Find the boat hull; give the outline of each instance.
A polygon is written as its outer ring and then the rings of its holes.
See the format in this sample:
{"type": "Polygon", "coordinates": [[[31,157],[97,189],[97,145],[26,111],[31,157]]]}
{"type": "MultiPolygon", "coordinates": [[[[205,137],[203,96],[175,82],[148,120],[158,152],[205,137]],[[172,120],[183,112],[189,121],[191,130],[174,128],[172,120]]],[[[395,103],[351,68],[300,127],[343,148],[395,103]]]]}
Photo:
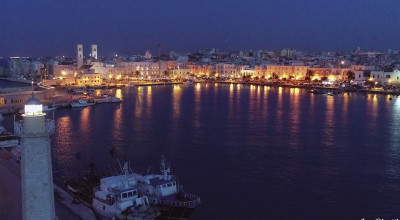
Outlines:
{"type": "Polygon", "coordinates": [[[195,208],[181,207],[170,206],[162,205],[157,205],[157,206],[160,211],[161,215],[155,219],[172,219],[170,220],[177,219],[175,220],[182,219],[188,219],[193,212],[195,208]]]}

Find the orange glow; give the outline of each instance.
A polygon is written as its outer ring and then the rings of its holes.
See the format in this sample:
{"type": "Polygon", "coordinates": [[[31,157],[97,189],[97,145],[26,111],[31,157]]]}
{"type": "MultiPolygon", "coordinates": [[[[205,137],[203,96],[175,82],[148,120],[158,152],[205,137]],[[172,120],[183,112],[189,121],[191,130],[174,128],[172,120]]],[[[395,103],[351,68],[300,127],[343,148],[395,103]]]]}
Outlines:
{"type": "Polygon", "coordinates": [[[116,92],[115,96],[118,98],[120,98],[122,101],[122,96],[121,89],[117,89],[116,92]]]}

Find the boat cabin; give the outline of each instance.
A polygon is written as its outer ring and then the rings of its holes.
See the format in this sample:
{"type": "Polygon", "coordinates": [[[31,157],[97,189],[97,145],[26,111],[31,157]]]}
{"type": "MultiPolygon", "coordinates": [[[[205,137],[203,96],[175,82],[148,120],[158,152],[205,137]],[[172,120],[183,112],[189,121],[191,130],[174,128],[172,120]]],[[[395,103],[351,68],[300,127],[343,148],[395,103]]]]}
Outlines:
{"type": "Polygon", "coordinates": [[[177,186],[177,182],[175,177],[171,177],[171,178],[166,180],[160,175],[150,175],[145,177],[145,180],[138,180],[138,183],[141,185],[143,193],[148,194],[153,194],[157,197],[163,197],[172,195],[176,194],[178,190],[177,186]]]}

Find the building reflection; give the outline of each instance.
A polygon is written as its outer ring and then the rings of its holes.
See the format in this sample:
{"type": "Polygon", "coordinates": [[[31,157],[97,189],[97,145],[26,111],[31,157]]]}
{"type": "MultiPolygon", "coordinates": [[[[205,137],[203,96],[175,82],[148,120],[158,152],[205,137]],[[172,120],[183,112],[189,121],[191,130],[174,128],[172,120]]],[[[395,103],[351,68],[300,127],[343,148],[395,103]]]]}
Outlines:
{"type": "MultiPolygon", "coordinates": [[[[135,109],[134,113],[136,118],[142,117],[144,105],[143,101],[143,97],[142,99],[144,93],[143,91],[143,87],[138,87],[137,91],[137,95],[135,103],[135,109]]],[[[139,120],[134,120],[137,121],[139,120]]]]}
{"type": "Polygon", "coordinates": [[[234,113],[233,109],[234,95],[234,85],[232,83],[229,85],[229,89],[228,106],[228,117],[231,118],[232,118],[232,117],[234,113]]]}
{"type": "Polygon", "coordinates": [[[90,126],[89,119],[90,113],[92,109],[92,107],[86,107],[82,109],[80,116],[80,124],[79,129],[81,134],[86,135],[88,135],[90,131],[90,126]]]}
{"type": "Polygon", "coordinates": [[[277,106],[277,111],[275,115],[276,117],[276,127],[277,131],[282,132],[283,130],[283,116],[284,112],[283,105],[283,89],[282,87],[278,87],[278,91],[277,106]]]}
{"type": "Polygon", "coordinates": [[[152,108],[152,87],[150,86],[149,85],[146,89],[147,93],[146,94],[146,115],[150,117],[151,116],[152,108]]]}
{"type": "Polygon", "coordinates": [[[300,104],[299,89],[297,88],[290,88],[290,92],[289,90],[290,96],[290,110],[291,108],[290,115],[290,120],[291,124],[289,133],[291,141],[290,142],[291,146],[295,147],[297,148],[300,141],[300,104]]]}
{"type": "Polygon", "coordinates": [[[348,93],[344,93],[343,96],[343,102],[341,114],[342,114],[342,119],[341,121],[343,125],[343,127],[346,127],[348,123],[348,116],[349,102],[349,98],[350,98],[348,93]]]}
{"type": "Polygon", "coordinates": [[[112,132],[112,136],[114,140],[120,140],[124,138],[123,135],[124,134],[123,131],[123,110],[122,112],[123,107],[122,106],[124,105],[120,105],[118,109],[114,111],[113,120],[114,123],[112,132]]]}
{"type": "Polygon", "coordinates": [[[122,100],[122,93],[121,89],[117,89],[115,94],[115,98],[116,97],[122,100]]]}
{"type": "Polygon", "coordinates": [[[327,96],[326,99],[325,121],[324,132],[324,141],[325,145],[329,146],[333,146],[334,142],[334,113],[335,115],[334,100],[335,98],[331,96],[327,96]]]}
{"type": "Polygon", "coordinates": [[[173,87],[172,94],[173,92],[172,96],[173,106],[172,104],[173,112],[172,110],[173,116],[174,121],[177,121],[178,118],[180,118],[181,98],[182,93],[181,88],[179,85],[174,85],[173,87]]]}
{"type": "Polygon", "coordinates": [[[72,141],[68,140],[72,137],[69,135],[65,135],[67,134],[71,134],[72,132],[71,116],[66,116],[59,118],[57,121],[57,129],[54,130],[58,133],[57,134],[58,138],[62,140],[62,143],[69,143],[72,141]]]}

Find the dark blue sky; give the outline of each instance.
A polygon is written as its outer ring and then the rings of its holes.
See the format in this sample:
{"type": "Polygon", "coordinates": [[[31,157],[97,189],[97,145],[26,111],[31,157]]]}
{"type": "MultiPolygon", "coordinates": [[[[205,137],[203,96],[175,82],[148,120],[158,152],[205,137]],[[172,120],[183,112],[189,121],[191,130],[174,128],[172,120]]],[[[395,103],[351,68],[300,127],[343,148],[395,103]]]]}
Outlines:
{"type": "Polygon", "coordinates": [[[308,51],[320,51],[324,50],[349,51],[355,49],[358,45],[364,50],[385,50],[389,48],[400,49],[400,0],[394,0],[116,0],[112,1],[100,0],[39,0],[35,1],[7,0],[0,0],[0,56],[41,56],[74,55],[76,44],[83,43],[85,54],[89,53],[90,44],[98,44],[99,56],[106,56],[116,53],[130,52],[136,54],[144,54],[147,48],[157,55],[157,43],[163,44],[163,51],[189,52],[204,48],[216,47],[222,50],[233,49],[254,49],[275,50],[287,47],[308,51]]]}

